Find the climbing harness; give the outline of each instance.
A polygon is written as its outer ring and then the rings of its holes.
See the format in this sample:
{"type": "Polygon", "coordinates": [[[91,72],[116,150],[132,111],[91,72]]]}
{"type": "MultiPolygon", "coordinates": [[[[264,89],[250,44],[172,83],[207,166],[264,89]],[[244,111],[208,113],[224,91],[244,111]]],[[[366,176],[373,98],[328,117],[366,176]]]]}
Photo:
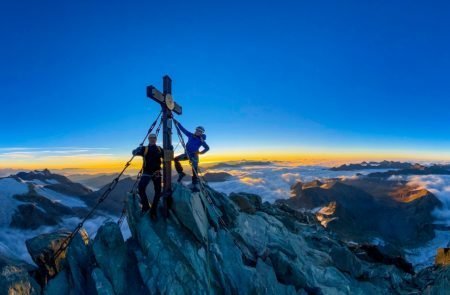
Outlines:
{"type": "MultiPolygon", "coordinates": [[[[99,198],[94,206],[82,220],[77,226],[64,240],[54,254],[54,258],[55,260],[65,251],[72,241],[76,235],[81,229],[86,221],[90,218],[102,202],[107,199],[109,195],[114,189],[118,183],[121,177],[126,170],[131,164],[136,155],[133,155],[126,163],[124,167],[117,177],[111,182],[106,190],[102,194],[99,198]]],[[[143,145],[148,136],[153,130],[162,114],[162,110],[155,120],[151,125],[149,129],[144,138],[140,144],[140,146],[144,146],[143,145]]]]}

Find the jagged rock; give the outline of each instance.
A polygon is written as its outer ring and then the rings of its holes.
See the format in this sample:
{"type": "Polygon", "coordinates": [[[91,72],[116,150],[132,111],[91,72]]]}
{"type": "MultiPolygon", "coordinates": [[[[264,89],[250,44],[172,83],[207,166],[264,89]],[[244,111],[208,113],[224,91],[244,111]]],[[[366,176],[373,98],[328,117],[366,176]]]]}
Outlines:
{"type": "Polygon", "coordinates": [[[42,274],[45,278],[49,277],[53,277],[60,271],[62,259],[65,257],[65,252],[55,259],[54,255],[55,253],[67,237],[69,236],[70,232],[61,230],[57,232],[45,234],[40,235],[26,241],[26,245],[31,257],[41,270],[42,274]]]}
{"type": "Polygon", "coordinates": [[[80,233],[75,236],[72,242],[68,248],[66,252],[66,257],[65,261],[70,271],[69,273],[72,284],[71,293],[78,294],[90,294],[89,291],[93,290],[93,282],[89,278],[93,262],[93,257],[92,250],[89,239],[86,232],[82,229],[80,233]]]}
{"type": "Polygon", "coordinates": [[[450,248],[440,248],[437,250],[437,254],[435,259],[435,263],[436,265],[445,266],[450,265],[450,248]]]}
{"type": "MultiPolygon", "coordinates": [[[[26,245],[32,259],[39,266],[39,280],[45,282],[50,278],[54,277],[63,267],[63,259],[67,256],[68,250],[64,251],[57,257],[53,256],[71,232],[63,230],[52,233],[43,234],[26,241],[26,245]]],[[[75,237],[71,245],[73,249],[81,247],[78,245],[82,244],[81,248],[87,243],[88,239],[86,231],[82,229],[75,237]]],[[[85,253],[75,254],[77,251],[73,250],[74,255],[73,259],[77,264],[83,262],[79,261],[85,259],[85,253]]]]}
{"type": "Polygon", "coordinates": [[[369,244],[349,244],[350,250],[354,252],[356,256],[366,261],[377,263],[382,263],[388,265],[394,265],[405,272],[410,274],[414,274],[413,266],[402,257],[400,256],[392,256],[388,254],[383,252],[378,246],[369,244]]]}
{"type": "Polygon", "coordinates": [[[43,225],[56,225],[60,221],[59,218],[47,214],[39,208],[34,204],[23,204],[18,206],[12,217],[11,221],[10,226],[23,229],[36,229],[43,225]]]}
{"type": "Polygon", "coordinates": [[[97,263],[104,273],[104,275],[109,281],[111,283],[116,294],[125,294],[127,291],[127,287],[126,274],[128,270],[126,269],[127,265],[127,252],[121,231],[117,224],[112,222],[108,222],[99,228],[98,232],[93,245],[93,250],[97,263]]]}
{"type": "Polygon", "coordinates": [[[66,294],[70,294],[70,292],[71,288],[69,280],[69,275],[67,270],[62,270],[52,279],[51,279],[45,287],[44,292],[45,295],[53,295],[66,294]]]}
{"type": "Polygon", "coordinates": [[[435,234],[433,223],[434,219],[433,210],[441,205],[437,197],[427,190],[417,190],[404,184],[400,185],[396,182],[367,177],[355,179],[334,180],[324,183],[317,181],[305,184],[298,183],[292,187],[293,197],[283,200],[277,200],[277,204],[285,204],[293,208],[315,212],[322,225],[339,236],[343,240],[355,241],[361,243],[370,243],[375,239],[380,239],[385,243],[397,248],[412,247],[417,247],[433,238],[435,234]]]}
{"type": "Polygon", "coordinates": [[[430,267],[423,270],[418,274],[420,275],[415,278],[415,283],[421,291],[421,294],[440,295],[445,295],[449,294],[450,278],[450,266],[445,266],[443,267],[430,267]]]}
{"type": "Polygon", "coordinates": [[[100,268],[95,268],[92,272],[92,276],[95,282],[95,284],[96,290],[98,295],[115,295],[114,289],[109,281],[106,277],[103,272],[100,268]]]}
{"type": "Polygon", "coordinates": [[[203,179],[208,182],[223,182],[229,180],[233,177],[232,175],[226,172],[208,172],[203,175],[203,179]]]}
{"type": "Polygon", "coordinates": [[[429,271],[415,278],[399,265],[382,259],[375,262],[364,256],[357,255],[343,242],[338,240],[318,223],[310,213],[293,210],[285,204],[261,204],[260,198],[245,194],[233,197],[237,202],[231,200],[226,196],[208,188],[206,193],[191,193],[189,189],[177,183],[173,188],[174,205],[167,219],[161,217],[155,222],[147,214],[142,215],[138,198],[132,194],[127,195],[127,219],[132,237],[125,242],[117,224],[110,222],[101,226],[93,243],[92,250],[70,246],[64,268],[47,286],[48,294],[60,284],[62,291],[69,283],[69,290],[83,290],[88,294],[237,294],[405,294],[421,292],[433,284],[442,291],[447,281],[444,270],[435,270],[436,277],[429,271]]]}
{"type": "Polygon", "coordinates": [[[10,295],[19,294],[23,295],[34,294],[40,294],[41,289],[37,282],[29,275],[30,266],[22,262],[13,260],[2,256],[0,256],[0,294],[12,294],[10,295]]]}
{"type": "Polygon", "coordinates": [[[262,201],[260,196],[254,194],[244,193],[231,193],[229,197],[240,209],[240,211],[248,213],[255,213],[256,211],[257,210],[261,208],[262,201]]]}
{"type": "Polygon", "coordinates": [[[125,243],[119,227],[115,222],[107,222],[99,228],[93,243],[93,251],[97,265],[101,271],[93,271],[92,273],[96,288],[107,294],[110,289],[107,283],[108,281],[116,295],[129,293],[131,289],[138,294],[147,294],[143,287],[143,283],[139,275],[137,265],[137,261],[130,256],[131,252],[131,246],[125,243]]]}
{"type": "Polygon", "coordinates": [[[201,243],[205,242],[207,238],[207,231],[209,226],[207,213],[204,207],[206,206],[203,201],[200,193],[192,194],[191,192],[182,189],[182,186],[175,186],[173,194],[173,204],[172,208],[180,223],[189,229],[201,243]]]}

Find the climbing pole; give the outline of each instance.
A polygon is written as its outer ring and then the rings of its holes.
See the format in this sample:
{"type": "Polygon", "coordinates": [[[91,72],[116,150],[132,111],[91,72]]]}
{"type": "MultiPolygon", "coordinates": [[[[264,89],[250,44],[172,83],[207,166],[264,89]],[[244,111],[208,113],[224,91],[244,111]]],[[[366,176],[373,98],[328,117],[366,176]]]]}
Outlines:
{"type": "MultiPolygon", "coordinates": [[[[121,177],[126,170],[131,164],[136,155],[133,155],[126,163],[124,167],[120,173],[113,180],[99,198],[96,203],[92,208],[77,226],[63,241],[59,247],[54,254],[54,259],[58,258],[67,248],[70,244],[76,235],[81,229],[86,221],[91,218],[94,213],[102,202],[106,200],[111,192],[112,192],[118,183],[121,177]]],[[[159,119],[162,114],[162,110],[155,120],[151,125],[141,143],[140,142],[140,146],[142,146],[150,133],[152,132],[156,125],[159,119]]]]}

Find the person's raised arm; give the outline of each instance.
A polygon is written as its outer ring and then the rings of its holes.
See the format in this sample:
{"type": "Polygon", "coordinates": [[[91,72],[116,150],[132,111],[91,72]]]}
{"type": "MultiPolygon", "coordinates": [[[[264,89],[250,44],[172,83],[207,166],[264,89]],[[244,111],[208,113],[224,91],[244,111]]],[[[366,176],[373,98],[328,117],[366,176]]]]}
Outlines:
{"type": "Polygon", "coordinates": [[[186,128],[183,127],[179,121],[175,121],[176,125],[177,124],[180,129],[186,136],[191,137],[193,136],[193,133],[189,132],[186,128]]]}

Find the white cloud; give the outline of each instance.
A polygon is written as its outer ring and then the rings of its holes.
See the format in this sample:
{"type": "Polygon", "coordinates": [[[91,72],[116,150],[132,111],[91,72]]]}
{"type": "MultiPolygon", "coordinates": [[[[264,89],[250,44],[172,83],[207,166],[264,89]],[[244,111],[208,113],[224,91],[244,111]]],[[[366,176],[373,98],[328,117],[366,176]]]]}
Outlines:
{"type": "Polygon", "coordinates": [[[349,177],[354,176],[357,172],[365,174],[378,171],[387,171],[385,170],[340,171],[333,171],[321,166],[295,166],[290,163],[277,162],[271,165],[242,166],[238,169],[234,168],[209,169],[208,172],[227,172],[235,177],[229,181],[218,183],[211,183],[210,185],[217,190],[228,194],[232,192],[246,192],[260,195],[264,201],[273,202],[278,199],[285,199],[291,197],[291,186],[299,181],[307,182],[317,179],[336,177],[349,177]]]}

